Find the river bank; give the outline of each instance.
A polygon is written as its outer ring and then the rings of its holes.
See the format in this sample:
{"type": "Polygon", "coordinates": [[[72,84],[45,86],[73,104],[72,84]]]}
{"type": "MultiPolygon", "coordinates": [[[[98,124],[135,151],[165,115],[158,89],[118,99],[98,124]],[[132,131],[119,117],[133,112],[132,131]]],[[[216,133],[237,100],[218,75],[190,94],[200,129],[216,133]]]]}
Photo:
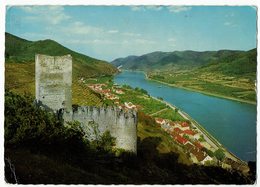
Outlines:
{"type": "Polygon", "coordinates": [[[194,89],[186,87],[178,86],[180,85],[172,84],[168,83],[154,79],[148,77],[146,72],[142,71],[137,71],[140,72],[141,72],[145,74],[145,78],[148,80],[153,81],[169,86],[183,89],[196,92],[201,93],[207,95],[216,97],[221,98],[227,99],[235,101],[249,104],[256,105],[257,103],[252,101],[241,99],[236,98],[223,95],[213,93],[199,90],[194,89]]]}

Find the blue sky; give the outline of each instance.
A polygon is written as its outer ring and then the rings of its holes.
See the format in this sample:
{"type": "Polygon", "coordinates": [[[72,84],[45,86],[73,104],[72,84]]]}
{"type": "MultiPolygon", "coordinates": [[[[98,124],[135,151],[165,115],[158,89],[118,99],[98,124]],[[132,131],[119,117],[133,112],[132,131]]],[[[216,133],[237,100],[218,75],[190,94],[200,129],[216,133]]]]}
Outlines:
{"type": "Polygon", "coordinates": [[[10,33],[29,40],[34,40],[52,39],[71,49],[92,57],[109,61],[119,57],[124,57],[130,55],[140,55],[156,51],[196,50],[194,51],[200,51],[226,49],[243,50],[248,50],[256,47],[256,8],[247,6],[143,6],[14,6],[7,7],[6,20],[6,32],[10,33]]]}

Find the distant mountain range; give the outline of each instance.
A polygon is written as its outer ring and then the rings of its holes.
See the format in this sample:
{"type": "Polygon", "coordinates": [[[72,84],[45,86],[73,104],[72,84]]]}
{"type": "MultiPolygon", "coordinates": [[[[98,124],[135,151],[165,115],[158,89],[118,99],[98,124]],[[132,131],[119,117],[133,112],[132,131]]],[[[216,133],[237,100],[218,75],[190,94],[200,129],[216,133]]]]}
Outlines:
{"type": "Polygon", "coordinates": [[[71,50],[65,47],[53,40],[47,39],[48,40],[30,41],[26,40],[5,32],[5,62],[8,63],[12,62],[17,63],[23,63],[34,62],[35,58],[35,54],[44,54],[54,56],[58,56],[62,55],[71,54],[73,59],[73,73],[79,75],[97,76],[100,75],[111,75],[118,71],[114,66],[107,62],[89,57],[89,56],[84,55],[71,50]]]}
{"type": "Polygon", "coordinates": [[[200,52],[192,51],[185,51],[163,52],[155,52],[146,54],[139,56],[129,56],[125,58],[118,58],[111,62],[113,65],[118,66],[122,65],[122,69],[137,70],[143,70],[147,71],[154,70],[167,70],[175,68],[180,69],[187,69],[199,67],[205,68],[209,68],[213,70],[226,72],[227,73],[243,73],[256,72],[256,48],[248,51],[227,50],[211,51],[200,52]]]}

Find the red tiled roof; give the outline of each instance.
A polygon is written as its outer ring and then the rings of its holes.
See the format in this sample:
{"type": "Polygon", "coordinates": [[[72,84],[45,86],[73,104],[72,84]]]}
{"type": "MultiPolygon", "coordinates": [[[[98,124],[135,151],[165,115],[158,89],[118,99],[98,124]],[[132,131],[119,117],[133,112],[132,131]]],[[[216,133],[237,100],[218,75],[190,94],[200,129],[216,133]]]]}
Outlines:
{"type": "Polygon", "coordinates": [[[194,155],[195,155],[198,161],[200,162],[204,160],[207,156],[207,154],[199,149],[193,148],[195,149],[191,149],[190,152],[194,155]]]}
{"type": "Polygon", "coordinates": [[[178,128],[174,128],[174,132],[179,134],[184,132],[179,128],[177,127],[178,128]]]}
{"type": "Polygon", "coordinates": [[[183,127],[189,127],[189,124],[186,122],[182,122],[181,125],[183,127]]]}
{"type": "Polygon", "coordinates": [[[102,93],[110,93],[110,90],[108,89],[104,90],[103,89],[102,93]]]}
{"type": "Polygon", "coordinates": [[[188,140],[184,138],[179,135],[175,136],[175,141],[176,139],[179,143],[184,144],[188,141],[188,140]]]}
{"type": "Polygon", "coordinates": [[[202,149],[204,147],[198,142],[194,142],[194,144],[197,148],[202,149]]]}
{"type": "Polygon", "coordinates": [[[192,150],[193,148],[194,150],[194,146],[190,143],[187,143],[185,146],[188,151],[192,150]]]}
{"type": "Polygon", "coordinates": [[[191,130],[184,130],[183,132],[188,135],[192,135],[192,136],[196,134],[196,133],[191,130]]]}

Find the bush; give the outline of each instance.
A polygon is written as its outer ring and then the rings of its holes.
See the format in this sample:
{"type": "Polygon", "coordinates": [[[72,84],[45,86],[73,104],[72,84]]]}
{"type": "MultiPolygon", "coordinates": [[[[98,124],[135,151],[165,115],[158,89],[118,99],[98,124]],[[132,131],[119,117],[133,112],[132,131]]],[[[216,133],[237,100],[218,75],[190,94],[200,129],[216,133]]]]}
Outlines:
{"type": "Polygon", "coordinates": [[[132,87],[128,85],[125,85],[125,84],[121,87],[128,89],[132,89],[132,87]]]}
{"type": "Polygon", "coordinates": [[[144,125],[152,126],[156,126],[156,123],[154,118],[148,115],[147,115],[144,113],[140,111],[138,111],[138,122],[143,124],[144,125]]]}
{"type": "MultiPolygon", "coordinates": [[[[158,99],[163,101],[163,98],[161,97],[157,97],[158,99]]],[[[167,107],[168,107],[168,106],[167,105],[167,107]]]]}
{"type": "Polygon", "coordinates": [[[204,147],[201,149],[206,152],[210,157],[214,157],[215,155],[213,154],[215,153],[210,150],[204,147]]]}
{"type": "Polygon", "coordinates": [[[219,149],[215,151],[214,154],[217,159],[221,161],[225,158],[225,155],[223,150],[221,149],[219,149]]]}
{"type": "Polygon", "coordinates": [[[32,96],[28,95],[28,94],[21,96],[8,91],[5,91],[5,121],[4,125],[5,133],[4,132],[5,140],[5,146],[12,145],[26,145],[28,146],[36,144],[41,145],[66,145],[67,147],[71,147],[83,145],[83,136],[84,134],[79,124],[73,122],[68,125],[68,127],[65,127],[62,122],[58,120],[56,115],[41,109],[41,108],[34,105],[32,96]]]}
{"type": "Polygon", "coordinates": [[[92,147],[93,148],[99,151],[110,152],[112,152],[113,147],[114,147],[116,142],[116,138],[112,137],[109,131],[105,131],[103,135],[98,140],[94,140],[94,141],[90,143],[92,147]]]}
{"type": "Polygon", "coordinates": [[[135,90],[135,91],[148,95],[148,93],[145,89],[136,87],[135,90]]]}

